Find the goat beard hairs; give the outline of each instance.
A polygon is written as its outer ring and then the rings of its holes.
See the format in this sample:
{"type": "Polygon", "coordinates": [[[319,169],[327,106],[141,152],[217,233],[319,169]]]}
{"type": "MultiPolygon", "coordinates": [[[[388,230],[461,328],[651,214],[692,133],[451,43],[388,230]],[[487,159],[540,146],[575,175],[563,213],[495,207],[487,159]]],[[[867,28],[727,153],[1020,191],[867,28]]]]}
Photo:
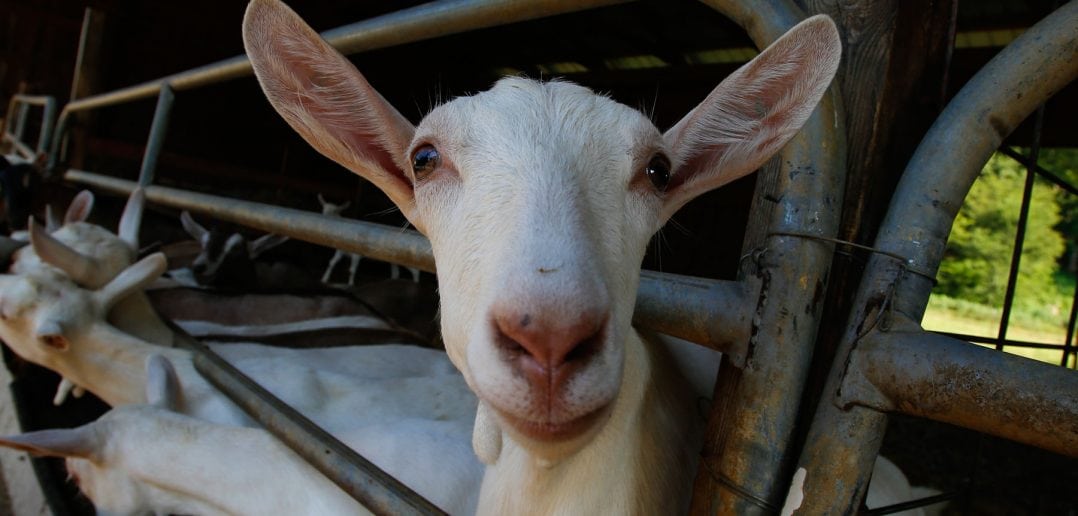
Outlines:
{"type": "Polygon", "coordinates": [[[500,456],[502,448],[502,431],[488,406],[484,402],[480,401],[477,408],[476,417],[473,433],[473,448],[480,461],[489,466],[495,464],[500,456]]]}

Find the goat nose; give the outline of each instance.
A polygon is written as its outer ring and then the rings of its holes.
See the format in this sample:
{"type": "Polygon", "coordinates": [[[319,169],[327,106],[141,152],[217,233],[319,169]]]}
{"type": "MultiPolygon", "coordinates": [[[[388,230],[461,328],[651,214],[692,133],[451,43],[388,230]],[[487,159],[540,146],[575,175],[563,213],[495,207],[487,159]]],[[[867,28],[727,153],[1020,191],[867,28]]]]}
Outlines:
{"type": "Polygon", "coordinates": [[[505,350],[519,353],[520,364],[529,376],[537,374],[545,378],[564,366],[583,362],[599,350],[604,339],[607,316],[606,311],[594,310],[585,310],[572,317],[551,316],[519,310],[501,308],[494,311],[493,318],[498,345],[505,350]]]}

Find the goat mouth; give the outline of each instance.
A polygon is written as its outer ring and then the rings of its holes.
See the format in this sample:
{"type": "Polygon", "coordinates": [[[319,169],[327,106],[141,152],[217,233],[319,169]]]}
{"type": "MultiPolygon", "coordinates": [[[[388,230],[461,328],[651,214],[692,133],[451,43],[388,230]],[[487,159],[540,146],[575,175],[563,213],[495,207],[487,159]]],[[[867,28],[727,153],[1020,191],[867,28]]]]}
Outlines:
{"type": "Polygon", "coordinates": [[[540,442],[562,442],[571,440],[583,435],[600,424],[609,414],[608,406],[604,405],[586,414],[564,422],[537,421],[515,416],[499,409],[495,409],[502,419],[516,432],[529,439],[540,442]]]}

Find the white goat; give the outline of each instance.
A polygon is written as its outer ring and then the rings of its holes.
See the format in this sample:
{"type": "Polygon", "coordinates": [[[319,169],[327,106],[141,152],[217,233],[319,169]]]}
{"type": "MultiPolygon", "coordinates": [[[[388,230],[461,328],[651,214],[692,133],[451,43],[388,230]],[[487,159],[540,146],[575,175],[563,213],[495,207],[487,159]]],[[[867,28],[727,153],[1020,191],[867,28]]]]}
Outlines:
{"type": "MultiPolygon", "coordinates": [[[[443,352],[411,346],[387,345],[321,349],[274,348],[253,344],[227,344],[216,348],[226,359],[277,396],[432,501],[446,508],[473,510],[475,505],[458,505],[472,499],[459,493],[462,485],[477,488],[483,469],[468,447],[477,400],[443,352]],[[436,456],[461,477],[450,483],[424,463],[429,456],[436,456]]],[[[38,276],[0,275],[0,336],[19,356],[55,371],[114,406],[144,403],[142,386],[148,382],[143,364],[157,354],[174,363],[181,392],[175,403],[178,411],[208,422],[232,426],[251,425],[246,416],[195,372],[190,351],[148,344],[103,322],[103,317],[117,301],[142,288],[164,270],[164,256],[155,253],[131,266],[95,292],[81,289],[60,275],[46,280],[38,276]]]]}
{"type": "Polygon", "coordinates": [[[264,430],[218,425],[175,413],[180,386],[167,360],[155,355],[147,363],[146,404],[130,405],[114,408],[96,421],[77,428],[39,431],[0,439],[0,444],[39,455],[63,457],[72,477],[100,513],[113,514],[365,514],[364,508],[264,430]]]}
{"type": "MultiPolygon", "coordinates": [[[[337,249],[335,253],[328,264],[321,279],[322,283],[328,284],[334,268],[341,258],[347,255],[350,261],[348,286],[354,285],[354,280],[357,269],[362,256],[355,253],[348,253],[337,249]]],[[[351,202],[346,202],[342,204],[335,204],[325,200],[321,194],[318,194],[318,199],[322,209],[322,214],[329,216],[340,217],[342,212],[350,206],[351,202]]],[[[391,269],[391,279],[397,279],[400,277],[400,266],[395,263],[390,263],[391,269]]],[[[418,282],[420,274],[419,270],[414,268],[408,267],[414,282],[418,282]]]]}
{"type": "Polygon", "coordinates": [[[443,335],[449,355],[480,399],[474,438],[478,455],[489,464],[480,497],[480,514],[652,514],[681,512],[686,505],[700,441],[693,397],[665,350],[630,327],[640,266],[648,240],[681,206],[700,194],[754,171],[797,132],[831,82],[841,53],[835,25],[825,16],[806,20],[720,84],[705,100],[664,135],[641,113],[571,83],[505,78],[488,91],[434,108],[416,127],[384,100],[348,60],[335,51],[286,6],[275,0],[252,0],[244,20],[244,42],[257,77],[270,103],[311,146],[381,188],[416,228],[430,238],[438,270],[443,335]]]}

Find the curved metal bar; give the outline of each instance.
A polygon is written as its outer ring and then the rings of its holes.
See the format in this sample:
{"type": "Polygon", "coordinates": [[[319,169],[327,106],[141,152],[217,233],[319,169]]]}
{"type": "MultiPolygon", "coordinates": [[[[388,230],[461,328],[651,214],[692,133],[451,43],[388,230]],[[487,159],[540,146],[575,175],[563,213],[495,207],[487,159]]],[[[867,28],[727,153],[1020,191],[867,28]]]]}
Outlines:
{"type": "MultiPolygon", "coordinates": [[[[1078,3],[1072,0],[1010,44],[967,83],[928,132],[903,175],[874,247],[908,257],[906,265],[878,255],[871,258],[853,305],[855,309],[839,349],[824,392],[833,394],[844,388],[847,364],[860,340],[893,309],[916,321],[922,317],[931,287],[931,279],[907,273],[907,267],[936,272],[951,225],[965,195],[991,153],[1022,119],[1078,74],[1078,3]]],[[[868,478],[886,426],[886,414],[861,406],[839,407],[837,398],[825,397],[818,407],[799,464],[807,473],[803,486],[804,500],[799,513],[856,513],[868,483],[868,478]]]]}
{"type": "MultiPolygon", "coordinates": [[[[713,398],[716,403],[709,421],[692,503],[693,514],[748,514],[780,507],[792,466],[789,452],[802,392],[808,375],[833,249],[830,243],[788,236],[792,233],[832,238],[838,233],[846,166],[845,131],[837,87],[833,86],[800,132],[764,170],[774,175],[778,200],[768,222],[768,233],[756,277],[748,279],[763,285],[759,296],[752,304],[756,310],[745,366],[741,371],[724,368],[713,398]]],[[[708,5],[740,24],[762,49],[806,17],[790,0],[771,0],[747,3],[733,0],[703,0],[708,5]]],[[[762,201],[762,186],[767,178],[758,179],[756,201],[762,201]]]]}
{"type": "MultiPolygon", "coordinates": [[[[876,247],[907,257],[910,265],[920,270],[935,272],[938,268],[953,222],[968,192],[984,164],[1007,136],[1042,103],[1078,76],[1078,2],[1071,1],[1037,24],[1007,47],[970,80],[950,103],[925,136],[903,174],[878,237],[876,247]]],[[[919,315],[923,310],[932,286],[927,279],[904,288],[901,301],[909,305],[907,313],[919,315]]]]}
{"type": "MultiPolygon", "coordinates": [[[[48,148],[52,134],[52,128],[55,118],[57,104],[55,98],[51,96],[40,96],[17,94],[12,96],[7,113],[16,113],[15,107],[21,104],[14,133],[7,133],[10,116],[3,121],[3,125],[0,129],[0,134],[14,142],[18,146],[22,146],[19,152],[26,154],[29,149],[21,141],[24,131],[25,119],[28,114],[28,106],[32,105],[43,107],[42,119],[36,152],[43,152],[48,148]],[[13,134],[13,140],[8,134],[13,134]]],[[[34,153],[30,151],[31,160],[34,153]]]]}
{"type": "MultiPolygon", "coordinates": [[[[621,3],[631,0],[440,0],[391,13],[326,31],[322,35],[330,44],[345,54],[394,46],[474,30],[621,3]]],[[[73,101],[66,105],[62,111],[50,152],[49,168],[56,166],[63,132],[73,112],[129,102],[157,95],[163,85],[169,84],[176,92],[252,75],[251,63],[244,54],[158,79],[118,90],[73,101]]]]}

